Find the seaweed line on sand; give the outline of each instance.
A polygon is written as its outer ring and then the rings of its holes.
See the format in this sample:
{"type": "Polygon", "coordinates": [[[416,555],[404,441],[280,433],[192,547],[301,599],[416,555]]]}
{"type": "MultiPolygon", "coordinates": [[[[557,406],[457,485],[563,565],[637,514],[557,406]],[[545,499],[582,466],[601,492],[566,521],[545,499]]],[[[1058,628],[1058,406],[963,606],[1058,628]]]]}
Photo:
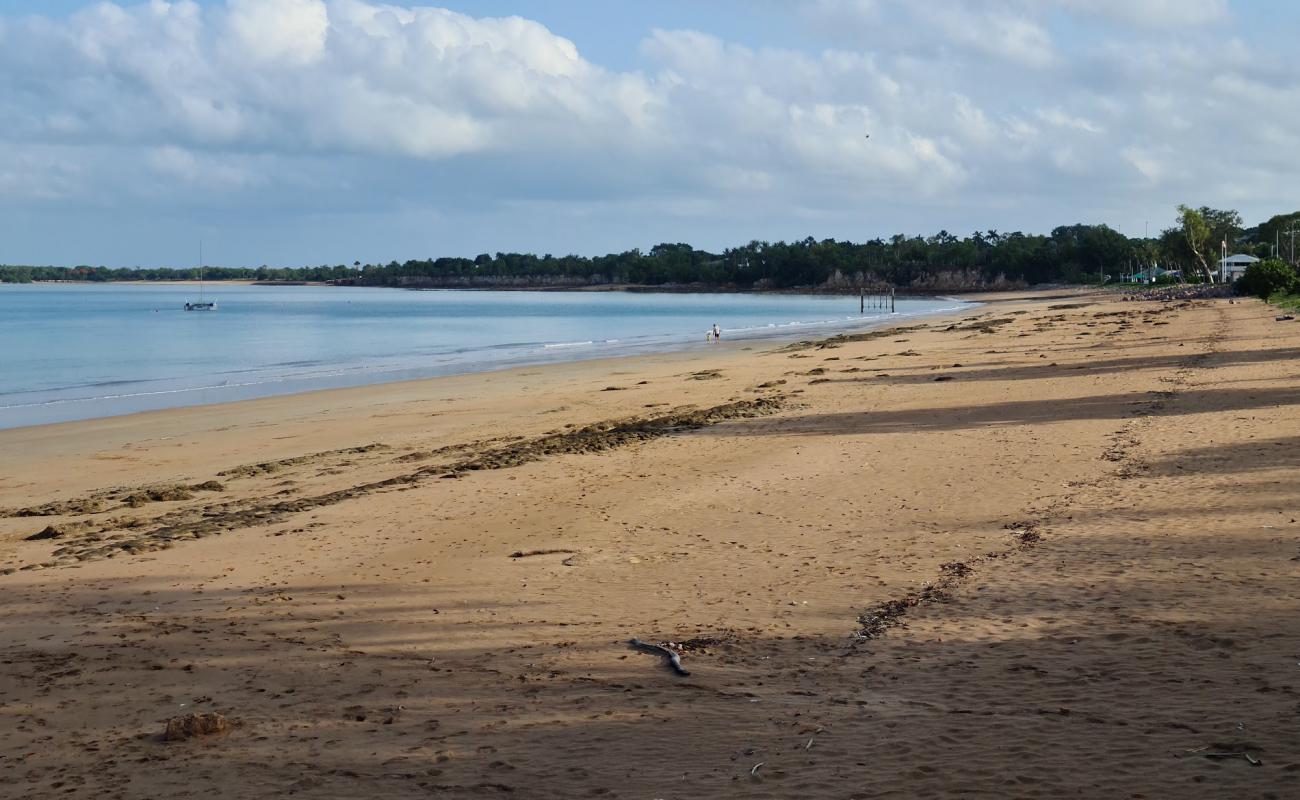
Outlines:
{"type": "MultiPolygon", "coordinates": [[[[130,535],[105,542],[106,528],[97,526],[87,530],[72,526],[41,538],[62,540],[64,545],[55,550],[50,561],[25,565],[18,569],[31,570],[171,548],[179,541],[199,539],[237,529],[272,525],[296,513],[331,505],[393,487],[415,485],[429,479],[458,477],[473,471],[513,468],[549,457],[570,454],[598,453],[720,423],[728,420],[764,416],[781,410],[786,402],[784,396],[767,396],[701,409],[682,409],[659,415],[603,421],[569,431],[556,432],[487,449],[451,463],[425,466],[416,471],[311,497],[283,500],[242,507],[211,507],[177,511],[159,519],[165,523],[147,530],[132,530],[130,535]]],[[[0,575],[17,571],[12,567],[3,567],[0,575]]]]}
{"type": "Polygon", "coordinates": [[[943,563],[940,567],[940,576],[933,582],[926,583],[918,590],[910,592],[901,597],[886,600],[862,612],[857,618],[858,628],[854,634],[854,639],[865,640],[878,638],[891,628],[901,625],[904,617],[912,608],[926,603],[946,602],[952,599],[952,591],[974,573],[976,564],[1003,559],[1034,546],[1043,540],[1037,521],[1008,523],[1005,528],[1014,533],[1016,544],[1009,549],[991,552],[963,561],[943,563]]]}
{"type": "MultiPolygon", "coordinates": [[[[0,517],[20,518],[25,517],[87,515],[128,508],[137,508],[148,503],[191,500],[194,492],[223,492],[227,488],[220,482],[213,479],[193,485],[176,484],[102,490],[80,498],[52,502],[30,507],[0,510],[0,517]]],[[[312,453],[294,457],[236,467],[217,473],[217,477],[232,479],[248,478],[275,473],[289,467],[324,461],[334,457],[359,454],[389,449],[388,445],[375,443],[361,446],[312,453]]]]}

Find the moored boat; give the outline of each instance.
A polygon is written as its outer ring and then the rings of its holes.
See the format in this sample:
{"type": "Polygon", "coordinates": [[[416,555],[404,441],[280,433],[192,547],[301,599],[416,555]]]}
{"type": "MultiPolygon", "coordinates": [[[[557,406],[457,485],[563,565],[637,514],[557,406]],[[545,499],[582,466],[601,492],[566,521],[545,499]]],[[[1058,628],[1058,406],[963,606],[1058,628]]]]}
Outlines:
{"type": "Polygon", "coordinates": [[[204,276],[205,268],[202,255],[202,243],[200,243],[200,298],[198,302],[191,302],[187,301],[184,305],[184,311],[213,311],[217,310],[217,305],[215,301],[204,301],[204,276]]]}

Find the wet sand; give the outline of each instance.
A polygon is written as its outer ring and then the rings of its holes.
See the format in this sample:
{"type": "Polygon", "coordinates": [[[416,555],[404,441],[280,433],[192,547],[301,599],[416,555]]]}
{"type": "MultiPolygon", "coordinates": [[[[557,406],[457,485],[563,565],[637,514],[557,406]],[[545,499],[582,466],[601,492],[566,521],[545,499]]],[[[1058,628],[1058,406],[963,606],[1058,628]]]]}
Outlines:
{"type": "Polygon", "coordinates": [[[1300,778],[1300,416],[1300,330],[1255,301],[1139,302],[1021,295],[954,319],[791,347],[762,343],[328,392],[0,432],[0,778],[22,797],[353,797],[367,793],[393,797],[1288,797],[1300,778]],[[224,715],[225,731],[165,741],[167,720],[192,713],[224,715]],[[629,646],[632,637],[677,651],[689,676],[673,673],[661,652],[629,646]]]}

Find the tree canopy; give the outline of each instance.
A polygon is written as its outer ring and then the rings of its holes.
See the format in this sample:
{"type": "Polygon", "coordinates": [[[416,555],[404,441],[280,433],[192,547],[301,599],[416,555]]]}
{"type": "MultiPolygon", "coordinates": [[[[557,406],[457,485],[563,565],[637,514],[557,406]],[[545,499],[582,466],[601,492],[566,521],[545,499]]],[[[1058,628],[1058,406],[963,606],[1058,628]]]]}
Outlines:
{"type": "MultiPolygon", "coordinates": [[[[630,284],[652,286],[693,285],[745,289],[817,288],[835,290],[888,286],[948,291],[1023,284],[1090,282],[1119,277],[1153,265],[1183,270],[1185,276],[1211,279],[1220,241],[1227,240],[1234,249],[1261,250],[1266,233],[1300,222],[1300,213],[1275,217],[1258,227],[1243,232],[1237,211],[1178,206],[1175,224],[1153,238],[1128,238],[1106,225],[1078,224],[1058,226],[1047,235],[987,230],[960,237],[944,230],[927,237],[898,235],[861,242],[807,238],[791,242],[753,241],[714,253],[684,243],[660,243],[645,251],[634,249],[596,257],[523,253],[482,253],[473,258],[443,257],[374,264],[353,263],[299,268],[207,267],[208,280],[329,281],[381,286],[507,287],[630,284]]],[[[198,279],[199,269],[0,266],[0,281],[17,282],[62,280],[105,281],[198,279]]]]}
{"type": "Polygon", "coordinates": [[[1266,300],[1275,293],[1292,291],[1296,288],[1297,276],[1294,270],[1290,266],[1279,259],[1264,259],[1249,265],[1235,286],[1237,293],[1244,295],[1253,295],[1266,300]]]}

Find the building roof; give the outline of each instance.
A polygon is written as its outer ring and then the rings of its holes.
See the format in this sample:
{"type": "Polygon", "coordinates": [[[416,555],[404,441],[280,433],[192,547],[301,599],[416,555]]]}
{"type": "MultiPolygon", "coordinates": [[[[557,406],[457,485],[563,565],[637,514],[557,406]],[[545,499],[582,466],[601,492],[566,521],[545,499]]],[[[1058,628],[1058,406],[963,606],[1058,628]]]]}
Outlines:
{"type": "Polygon", "coordinates": [[[1259,261],[1261,259],[1245,254],[1235,254],[1224,259],[1220,259],[1220,263],[1230,266],[1235,265],[1248,265],[1259,261]]]}

